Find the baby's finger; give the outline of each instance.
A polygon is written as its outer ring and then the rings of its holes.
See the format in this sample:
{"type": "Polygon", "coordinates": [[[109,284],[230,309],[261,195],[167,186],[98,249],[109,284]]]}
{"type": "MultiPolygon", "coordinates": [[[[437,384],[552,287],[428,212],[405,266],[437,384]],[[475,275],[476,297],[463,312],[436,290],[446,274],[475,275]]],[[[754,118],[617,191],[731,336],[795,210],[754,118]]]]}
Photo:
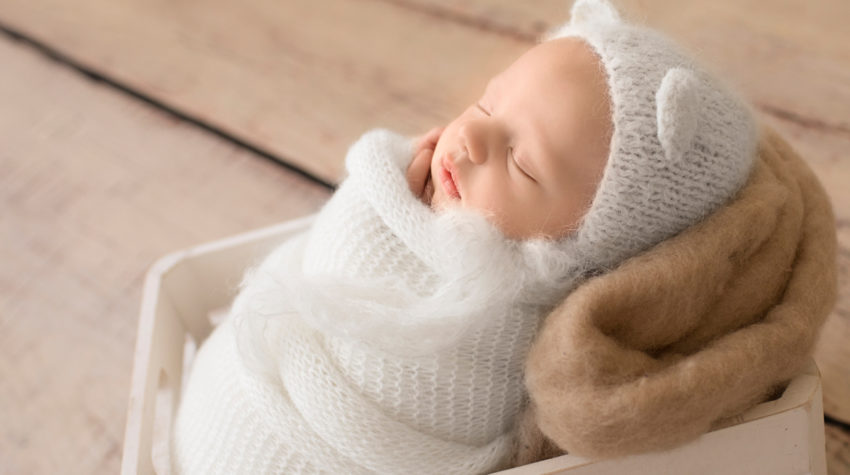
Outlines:
{"type": "Polygon", "coordinates": [[[436,148],[436,145],[441,135],[444,130],[444,127],[435,127],[419,138],[417,147],[417,151],[427,148],[434,149],[436,148]]]}
{"type": "Polygon", "coordinates": [[[409,186],[414,195],[421,199],[423,194],[427,178],[430,172],[431,158],[433,154],[433,150],[429,149],[423,149],[418,151],[406,172],[406,178],[409,186]]]}

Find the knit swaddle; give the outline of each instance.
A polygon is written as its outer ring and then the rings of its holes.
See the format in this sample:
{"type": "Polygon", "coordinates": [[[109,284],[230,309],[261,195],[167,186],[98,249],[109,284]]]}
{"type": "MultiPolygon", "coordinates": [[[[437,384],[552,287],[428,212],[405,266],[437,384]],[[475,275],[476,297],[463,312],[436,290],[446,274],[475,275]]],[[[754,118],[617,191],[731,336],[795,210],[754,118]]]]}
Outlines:
{"type": "Polygon", "coordinates": [[[403,173],[413,154],[410,141],[384,130],[366,134],[350,150],[346,160],[349,176],[318,215],[309,232],[283,244],[248,275],[228,317],[198,352],[176,422],[173,437],[173,466],[180,473],[480,473],[499,468],[509,454],[513,421],[527,401],[522,382],[522,365],[540,319],[575,282],[585,267],[574,241],[509,241],[482,217],[458,209],[435,213],[411,194],[403,173]]]}

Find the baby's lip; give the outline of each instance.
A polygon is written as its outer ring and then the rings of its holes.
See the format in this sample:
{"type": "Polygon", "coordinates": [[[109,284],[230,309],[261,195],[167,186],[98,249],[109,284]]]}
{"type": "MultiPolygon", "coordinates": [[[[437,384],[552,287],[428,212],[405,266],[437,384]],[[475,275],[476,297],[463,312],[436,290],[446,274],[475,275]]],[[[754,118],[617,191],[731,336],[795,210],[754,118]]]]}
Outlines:
{"type": "Polygon", "coordinates": [[[441,185],[448,196],[453,199],[462,199],[457,180],[457,170],[455,164],[448,154],[446,154],[441,158],[440,179],[441,185]]]}

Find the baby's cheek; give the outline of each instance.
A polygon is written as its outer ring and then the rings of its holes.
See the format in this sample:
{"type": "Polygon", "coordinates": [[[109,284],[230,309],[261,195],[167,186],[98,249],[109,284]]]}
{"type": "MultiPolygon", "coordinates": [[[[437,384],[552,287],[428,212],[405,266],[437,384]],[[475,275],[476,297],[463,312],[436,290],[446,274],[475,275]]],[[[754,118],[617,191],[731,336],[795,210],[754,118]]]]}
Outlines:
{"type": "Polygon", "coordinates": [[[492,223],[508,237],[515,239],[524,239],[541,235],[542,231],[539,217],[540,209],[531,203],[523,202],[516,198],[510,199],[502,195],[496,196],[490,195],[484,204],[478,208],[488,219],[492,223]]]}

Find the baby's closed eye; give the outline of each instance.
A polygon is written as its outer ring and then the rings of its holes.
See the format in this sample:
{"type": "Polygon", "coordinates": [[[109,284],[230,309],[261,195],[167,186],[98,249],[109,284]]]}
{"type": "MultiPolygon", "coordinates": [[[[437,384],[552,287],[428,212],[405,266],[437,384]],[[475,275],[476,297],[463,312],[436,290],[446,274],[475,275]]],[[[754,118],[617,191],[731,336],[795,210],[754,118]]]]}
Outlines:
{"type": "Polygon", "coordinates": [[[516,153],[514,147],[508,147],[508,158],[518,170],[524,177],[536,183],[537,181],[535,178],[527,169],[522,163],[522,161],[518,158],[516,153]]]}

